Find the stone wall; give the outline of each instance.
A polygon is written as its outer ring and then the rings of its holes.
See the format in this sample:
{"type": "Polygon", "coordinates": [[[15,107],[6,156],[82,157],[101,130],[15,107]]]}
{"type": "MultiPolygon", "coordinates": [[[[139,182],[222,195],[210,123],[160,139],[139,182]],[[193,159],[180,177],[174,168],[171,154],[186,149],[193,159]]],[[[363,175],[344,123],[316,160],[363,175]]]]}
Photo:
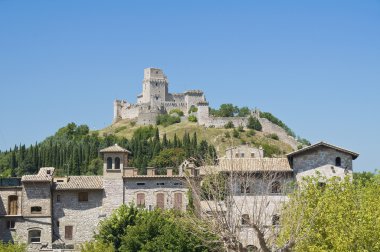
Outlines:
{"type": "Polygon", "coordinates": [[[75,245],[92,239],[97,226],[100,220],[104,218],[102,216],[103,194],[103,190],[88,190],[88,202],[78,202],[78,193],[84,191],[78,191],[74,190],[70,191],[66,190],[67,191],[54,191],[53,196],[53,206],[54,210],[53,219],[53,234],[54,243],[57,244],[75,245]],[[65,226],[73,226],[73,230],[72,239],[65,239],[65,226]],[[60,202],[57,201],[57,194],[60,198],[60,202]]]}
{"type": "Polygon", "coordinates": [[[3,187],[5,188],[0,188],[0,216],[7,215],[9,210],[8,211],[9,204],[8,200],[10,195],[11,196],[14,195],[18,197],[17,202],[17,207],[18,205],[17,211],[17,215],[21,215],[21,209],[22,203],[21,205],[22,197],[22,188],[20,187],[3,187]]]}
{"type": "Polygon", "coordinates": [[[145,205],[146,209],[154,209],[156,206],[156,197],[157,193],[164,193],[165,201],[165,209],[170,209],[174,207],[174,193],[182,193],[182,210],[185,210],[188,204],[188,199],[187,194],[186,181],[178,179],[167,177],[157,178],[159,177],[154,178],[142,177],[136,178],[131,177],[124,181],[125,199],[126,204],[132,203],[136,204],[137,198],[138,193],[145,193],[145,205]]]}
{"type": "Polygon", "coordinates": [[[23,186],[22,209],[22,215],[28,217],[51,216],[51,186],[50,182],[31,182],[25,183],[24,181],[23,186]],[[41,213],[32,213],[31,208],[37,206],[41,207],[41,213]]]}

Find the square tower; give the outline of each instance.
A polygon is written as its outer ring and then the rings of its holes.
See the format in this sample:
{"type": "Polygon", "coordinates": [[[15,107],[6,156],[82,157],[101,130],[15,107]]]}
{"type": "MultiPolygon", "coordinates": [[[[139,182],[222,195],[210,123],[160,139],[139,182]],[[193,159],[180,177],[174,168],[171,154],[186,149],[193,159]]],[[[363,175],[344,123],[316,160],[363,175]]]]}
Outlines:
{"type": "Polygon", "coordinates": [[[142,97],[139,98],[142,103],[159,104],[166,101],[168,97],[168,83],[167,78],[164,74],[162,70],[157,68],[144,68],[143,90],[142,97]]]}

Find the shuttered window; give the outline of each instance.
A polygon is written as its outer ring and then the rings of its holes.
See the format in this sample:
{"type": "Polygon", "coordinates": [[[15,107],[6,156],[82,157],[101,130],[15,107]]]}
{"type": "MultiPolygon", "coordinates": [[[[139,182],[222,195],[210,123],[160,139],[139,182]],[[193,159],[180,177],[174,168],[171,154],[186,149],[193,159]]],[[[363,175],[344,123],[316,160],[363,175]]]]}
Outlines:
{"type": "Polygon", "coordinates": [[[73,226],[65,226],[65,239],[68,240],[72,240],[73,236],[73,226]]]}
{"type": "Polygon", "coordinates": [[[14,195],[12,195],[8,197],[8,214],[11,215],[17,215],[18,210],[17,206],[18,196],[14,195]]]}
{"type": "Polygon", "coordinates": [[[156,196],[156,201],[157,199],[156,206],[158,208],[163,209],[165,208],[165,204],[164,199],[165,201],[164,193],[158,193],[156,196]]]}
{"type": "Polygon", "coordinates": [[[174,209],[181,210],[182,210],[182,193],[175,193],[174,196],[174,209]]]}
{"type": "Polygon", "coordinates": [[[79,192],[78,195],[78,201],[81,202],[87,202],[88,200],[88,192],[79,192]]]}
{"type": "Polygon", "coordinates": [[[138,193],[137,196],[137,207],[145,207],[145,194],[143,193],[138,193]]]}

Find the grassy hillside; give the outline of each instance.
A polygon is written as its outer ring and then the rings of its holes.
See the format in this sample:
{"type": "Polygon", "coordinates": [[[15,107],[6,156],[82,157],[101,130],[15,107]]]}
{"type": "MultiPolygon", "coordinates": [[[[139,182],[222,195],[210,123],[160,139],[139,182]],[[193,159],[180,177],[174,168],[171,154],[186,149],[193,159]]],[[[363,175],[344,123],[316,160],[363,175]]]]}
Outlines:
{"type": "MultiPolygon", "coordinates": [[[[230,146],[234,146],[244,144],[246,143],[255,146],[263,146],[267,156],[282,156],[287,153],[292,151],[291,146],[278,140],[273,139],[273,136],[271,136],[262,132],[245,130],[244,132],[240,132],[238,137],[233,133],[234,129],[214,128],[207,128],[197,125],[197,123],[187,122],[183,122],[171,125],[166,127],[158,126],[161,138],[165,133],[169,139],[173,139],[175,133],[178,137],[182,137],[185,132],[192,134],[196,132],[199,140],[205,140],[210,144],[214,145],[220,157],[223,156],[226,148],[230,146]]],[[[108,127],[98,131],[100,137],[101,136],[114,135],[120,137],[124,137],[130,139],[135,131],[140,127],[129,120],[125,119],[113,124],[108,127]]]]}

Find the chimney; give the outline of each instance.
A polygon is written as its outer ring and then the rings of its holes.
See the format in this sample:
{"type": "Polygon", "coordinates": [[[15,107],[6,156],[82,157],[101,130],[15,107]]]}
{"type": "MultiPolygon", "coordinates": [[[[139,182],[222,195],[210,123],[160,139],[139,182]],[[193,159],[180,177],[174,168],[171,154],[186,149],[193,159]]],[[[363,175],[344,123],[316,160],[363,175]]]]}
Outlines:
{"type": "Polygon", "coordinates": [[[173,168],[169,167],[171,168],[167,168],[167,176],[173,176],[173,168]]]}
{"type": "Polygon", "coordinates": [[[147,170],[147,176],[155,176],[155,168],[152,167],[148,167],[147,170]]]}
{"type": "Polygon", "coordinates": [[[136,168],[130,167],[126,168],[124,170],[124,176],[129,177],[133,177],[134,175],[134,169],[136,168]]]}

